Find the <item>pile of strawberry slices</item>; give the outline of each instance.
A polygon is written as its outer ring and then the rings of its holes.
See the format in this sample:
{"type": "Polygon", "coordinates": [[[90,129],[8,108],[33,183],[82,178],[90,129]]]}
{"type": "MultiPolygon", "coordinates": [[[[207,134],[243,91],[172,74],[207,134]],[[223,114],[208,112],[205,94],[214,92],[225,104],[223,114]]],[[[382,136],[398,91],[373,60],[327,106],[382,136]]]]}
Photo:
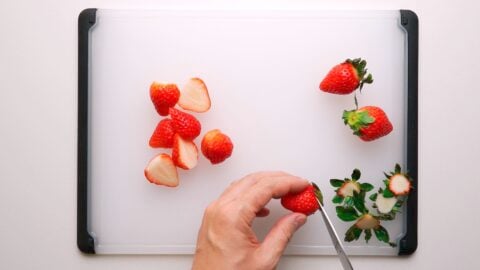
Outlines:
{"type": "MultiPolygon", "coordinates": [[[[159,121],[149,141],[150,147],[171,149],[171,155],[165,153],[161,153],[157,155],[149,162],[144,171],[145,176],[149,182],[159,185],[174,187],[178,186],[179,182],[177,167],[186,170],[194,169],[198,163],[198,148],[194,141],[201,134],[201,124],[195,116],[184,111],[199,113],[207,112],[211,108],[211,103],[208,90],[203,80],[199,78],[191,78],[185,85],[181,92],[176,84],[153,82],[150,87],[150,97],[158,114],[164,118],[159,121]]],[[[217,129],[206,132],[201,142],[201,150],[204,156],[213,164],[217,164],[222,162],[231,156],[233,149],[233,144],[229,137],[217,129]]]]}

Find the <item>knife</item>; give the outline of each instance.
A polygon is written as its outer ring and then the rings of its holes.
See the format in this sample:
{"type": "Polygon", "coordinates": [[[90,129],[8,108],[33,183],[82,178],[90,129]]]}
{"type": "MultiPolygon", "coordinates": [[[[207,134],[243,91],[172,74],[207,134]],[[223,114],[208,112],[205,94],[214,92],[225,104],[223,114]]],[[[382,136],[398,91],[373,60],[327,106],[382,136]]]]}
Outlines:
{"type": "Polygon", "coordinates": [[[326,212],[321,202],[317,196],[316,199],[319,205],[319,210],[321,213],[326,226],[332,240],[334,246],[340,259],[343,269],[348,270],[353,270],[353,268],[349,259],[345,252],[344,248],[326,212]]]}

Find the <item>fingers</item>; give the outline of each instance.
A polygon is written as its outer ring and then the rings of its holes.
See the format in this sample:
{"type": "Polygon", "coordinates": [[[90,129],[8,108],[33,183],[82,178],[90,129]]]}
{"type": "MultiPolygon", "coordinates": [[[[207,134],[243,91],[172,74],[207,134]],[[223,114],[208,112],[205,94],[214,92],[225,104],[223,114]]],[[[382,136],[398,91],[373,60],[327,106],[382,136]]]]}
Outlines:
{"type": "Polygon", "coordinates": [[[270,263],[272,265],[276,265],[280,257],[283,253],[289,241],[292,237],[295,232],[306,222],[307,216],[303,214],[299,213],[292,213],[283,217],[279,220],[275,224],[265,238],[263,242],[259,248],[259,253],[263,258],[271,260],[270,263]]]}
{"type": "Polygon", "coordinates": [[[231,199],[239,196],[245,193],[247,189],[251,188],[254,185],[258,182],[275,176],[287,175],[286,173],[278,171],[266,171],[264,172],[258,172],[250,174],[246,176],[239,180],[232,182],[228,188],[224,191],[220,197],[223,199],[231,199]]]}

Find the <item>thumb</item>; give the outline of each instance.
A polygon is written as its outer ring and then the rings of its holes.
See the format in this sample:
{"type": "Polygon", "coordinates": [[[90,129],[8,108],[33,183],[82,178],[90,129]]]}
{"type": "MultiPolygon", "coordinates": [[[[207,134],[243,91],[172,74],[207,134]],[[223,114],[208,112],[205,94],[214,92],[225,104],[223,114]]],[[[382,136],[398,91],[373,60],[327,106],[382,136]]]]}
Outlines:
{"type": "Polygon", "coordinates": [[[307,216],[301,213],[292,213],[283,217],[277,221],[265,238],[263,242],[260,247],[261,250],[261,254],[263,254],[271,259],[278,261],[280,257],[285,249],[289,241],[293,235],[307,220],[307,216]]]}

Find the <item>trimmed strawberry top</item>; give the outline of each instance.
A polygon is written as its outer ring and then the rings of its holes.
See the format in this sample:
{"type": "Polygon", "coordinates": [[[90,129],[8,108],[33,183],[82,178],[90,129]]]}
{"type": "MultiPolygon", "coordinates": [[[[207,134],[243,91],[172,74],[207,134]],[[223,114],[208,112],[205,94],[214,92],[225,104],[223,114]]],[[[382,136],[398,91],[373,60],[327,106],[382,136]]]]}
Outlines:
{"type": "Polygon", "coordinates": [[[359,58],[352,60],[348,59],[344,62],[333,67],[322,81],[319,88],[323,91],[334,94],[346,95],[351,93],[358,88],[362,89],[364,82],[369,84],[373,82],[372,74],[367,74],[366,61],[359,58]]]}
{"type": "Polygon", "coordinates": [[[366,141],[371,141],[387,135],[393,130],[393,126],[388,118],[386,114],[381,108],[374,106],[366,106],[356,110],[348,111],[344,111],[343,116],[344,123],[350,127],[354,132],[352,133],[358,136],[363,140],[366,141]]]}

